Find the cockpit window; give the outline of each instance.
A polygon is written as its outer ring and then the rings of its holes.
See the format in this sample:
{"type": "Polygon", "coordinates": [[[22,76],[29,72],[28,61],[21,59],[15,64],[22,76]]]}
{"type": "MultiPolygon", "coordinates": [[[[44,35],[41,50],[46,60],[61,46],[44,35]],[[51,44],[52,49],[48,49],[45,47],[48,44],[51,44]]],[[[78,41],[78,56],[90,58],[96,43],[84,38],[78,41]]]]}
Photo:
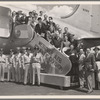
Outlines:
{"type": "Polygon", "coordinates": [[[9,30],[8,29],[0,28],[0,37],[9,37],[10,35],[9,30]]]}
{"type": "Polygon", "coordinates": [[[10,30],[9,23],[9,18],[2,16],[0,16],[0,37],[6,37],[6,38],[10,36],[10,31],[9,28],[10,30]]]}

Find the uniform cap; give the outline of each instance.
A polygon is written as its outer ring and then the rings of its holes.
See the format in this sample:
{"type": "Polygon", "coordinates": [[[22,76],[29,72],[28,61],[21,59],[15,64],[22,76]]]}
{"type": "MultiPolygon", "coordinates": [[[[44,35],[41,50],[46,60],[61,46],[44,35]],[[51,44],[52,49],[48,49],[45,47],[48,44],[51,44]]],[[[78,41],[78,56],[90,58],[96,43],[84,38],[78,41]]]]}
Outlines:
{"type": "Polygon", "coordinates": [[[34,46],[36,47],[33,49],[38,50],[39,50],[39,47],[38,46],[34,46]]]}
{"type": "Polygon", "coordinates": [[[0,48],[0,51],[3,51],[3,48],[0,48]]]}
{"type": "Polygon", "coordinates": [[[20,50],[20,47],[15,48],[18,50],[20,50]]]}
{"type": "Polygon", "coordinates": [[[27,50],[31,50],[30,46],[29,48],[28,46],[27,50]]]}
{"type": "Polygon", "coordinates": [[[100,48],[96,46],[93,50],[100,50],[100,48]]]}
{"type": "Polygon", "coordinates": [[[22,47],[22,50],[26,50],[26,47],[22,47]]]}
{"type": "Polygon", "coordinates": [[[13,49],[10,49],[10,52],[14,52],[13,49]]]}

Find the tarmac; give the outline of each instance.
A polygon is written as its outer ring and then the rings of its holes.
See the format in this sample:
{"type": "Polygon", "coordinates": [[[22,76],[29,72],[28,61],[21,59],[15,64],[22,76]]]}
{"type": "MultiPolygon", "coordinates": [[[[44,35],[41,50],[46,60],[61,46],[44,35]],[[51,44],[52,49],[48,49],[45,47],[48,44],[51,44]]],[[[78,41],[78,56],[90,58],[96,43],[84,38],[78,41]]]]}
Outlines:
{"type": "Polygon", "coordinates": [[[41,84],[41,86],[37,86],[37,85],[34,86],[30,85],[26,85],[20,84],[9,82],[0,82],[0,96],[23,96],[27,95],[31,96],[30,95],[34,96],[39,95],[61,95],[59,96],[64,95],[100,95],[100,90],[94,90],[92,93],[88,94],[86,89],[84,88],[85,89],[80,89],[77,87],[70,87],[62,89],[59,88],[61,87],[48,85],[44,84],[41,84]]]}

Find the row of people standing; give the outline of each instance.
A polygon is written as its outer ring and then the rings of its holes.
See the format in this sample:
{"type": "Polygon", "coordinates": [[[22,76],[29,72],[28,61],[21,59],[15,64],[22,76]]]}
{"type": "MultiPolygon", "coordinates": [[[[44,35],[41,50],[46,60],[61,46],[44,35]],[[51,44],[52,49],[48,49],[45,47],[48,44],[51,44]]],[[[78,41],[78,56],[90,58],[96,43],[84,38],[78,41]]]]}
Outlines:
{"type": "Polygon", "coordinates": [[[11,48],[10,50],[10,54],[7,58],[3,53],[3,49],[0,50],[0,81],[4,81],[4,78],[5,68],[7,68],[7,79],[8,81],[12,81],[18,83],[23,83],[25,86],[28,82],[31,83],[33,86],[35,83],[35,70],[37,73],[38,81],[38,85],[40,85],[40,75],[41,63],[42,55],[39,51],[39,48],[35,48],[34,53],[31,53],[31,49],[29,48],[26,49],[26,47],[22,47],[22,49],[20,48],[21,47],[17,47],[17,51],[15,55],[14,52],[11,48]],[[21,53],[21,49],[22,51],[21,53]]]}
{"type": "Polygon", "coordinates": [[[96,64],[95,63],[95,57],[93,53],[90,52],[92,51],[88,48],[87,47],[85,54],[83,50],[84,49],[80,49],[79,65],[79,75],[80,85],[82,89],[84,87],[84,83],[86,82],[88,90],[88,94],[89,93],[93,92],[93,88],[94,86],[93,85],[95,81],[95,79],[93,79],[93,77],[95,69],[96,64]]]}
{"type": "Polygon", "coordinates": [[[72,49],[71,53],[70,53],[69,57],[72,63],[72,68],[69,74],[73,75],[77,75],[79,79],[80,87],[80,88],[84,88],[86,86],[88,89],[88,93],[89,93],[93,92],[93,88],[98,89],[99,89],[100,85],[100,80],[98,80],[98,78],[100,79],[100,75],[98,71],[100,68],[99,69],[100,63],[100,53],[98,48],[96,46],[94,49],[95,53],[91,52],[91,49],[90,48],[86,48],[85,51],[81,48],[80,50],[79,48],[79,52],[74,52],[77,51],[72,49]]]}

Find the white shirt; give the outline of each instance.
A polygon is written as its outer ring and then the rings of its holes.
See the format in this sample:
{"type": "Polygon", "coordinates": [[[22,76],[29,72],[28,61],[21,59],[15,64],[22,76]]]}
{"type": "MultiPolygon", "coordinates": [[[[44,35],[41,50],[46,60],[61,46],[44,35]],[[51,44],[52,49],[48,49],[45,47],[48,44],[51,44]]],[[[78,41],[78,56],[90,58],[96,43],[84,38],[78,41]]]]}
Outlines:
{"type": "Polygon", "coordinates": [[[17,53],[15,56],[15,61],[18,62],[20,60],[21,54],[22,53],[17,53]]]}
{"type": "Polygon", "coordinates": [[[36,56],[32,56],[31,60],[33,64],[34,63],[42,63],[43,62],[42,55],[41,53],[37,53],[37,55],[36,56]]]}
{"type": "Polygon", "coordinates": [[[9,63],[14,63],[14,59],[15,55],[11,55],[13,56],[9,56],[8,59],[8,63],[11,64],[9,63]]]}
{"type": "Polygon", "coordinates": [[[0,62],[2,62],[6,63],[7,59],[7,57],[3,54],[1,55],[0,56],[0,62]]]}

